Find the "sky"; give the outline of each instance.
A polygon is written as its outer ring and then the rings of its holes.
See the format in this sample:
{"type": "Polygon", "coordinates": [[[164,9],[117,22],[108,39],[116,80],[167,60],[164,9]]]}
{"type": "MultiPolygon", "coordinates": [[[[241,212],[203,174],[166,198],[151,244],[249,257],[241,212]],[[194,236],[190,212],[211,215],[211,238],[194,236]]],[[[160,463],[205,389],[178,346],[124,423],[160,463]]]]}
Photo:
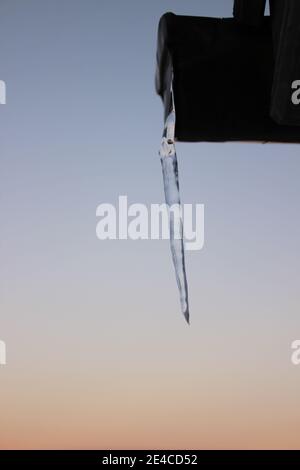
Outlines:
{"type": "Polygon", "coordinates": [[[177,143],[182,202],[205,204],[205,248],[186,254],[190,296],[191,326],[187,326],[181,314],[168,241],[99,241],[96,236],[96,207],[102,203],[117,204],[119,195],[127,195],[129,203],[162,203],[164,198],[158,150],[163,123],[163,108],[154,88],[157,23],[161,15],[169,10],[179,14],[224,17],[232,15],[232,1],[166,0],[139,1],[91,0],[0,0],[0,77],[7,85],[7,104],[0,106],[0,338],[7,346],[7,365],[0,367],[0,449],[299,449],[300,393],[300,367],[291,364],[291,343],[300,337],[299,287],[300,269],[300,225],[299,148],[295,145],[177,143]]]}

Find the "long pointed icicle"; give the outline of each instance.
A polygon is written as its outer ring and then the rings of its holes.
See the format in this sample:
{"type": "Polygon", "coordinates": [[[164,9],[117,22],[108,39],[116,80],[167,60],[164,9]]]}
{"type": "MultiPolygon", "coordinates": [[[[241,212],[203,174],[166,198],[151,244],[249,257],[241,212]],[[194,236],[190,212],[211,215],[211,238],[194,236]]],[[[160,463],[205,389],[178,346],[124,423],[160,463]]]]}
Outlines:
{"type": "Polygon", "coordinates": [[[178,169],[177,158],[175,146],[175,120],[176,118],[174,106],[172,103],[172,109],[166,121],[163,135],[159,154],[161,159],[164,184],[164,188],[166,203],[170,208],[176,205],[179,209],[179,217],[175,215],[172,210],[169,211],[170,215],[170,240],[173,263],[175,268],[176,278],[180,294],[181,310],[187,322],[189,323],[189,313],[188,290],[185,266],[185,260],[183,236],[183,225],[179,190],[178,169]]]}

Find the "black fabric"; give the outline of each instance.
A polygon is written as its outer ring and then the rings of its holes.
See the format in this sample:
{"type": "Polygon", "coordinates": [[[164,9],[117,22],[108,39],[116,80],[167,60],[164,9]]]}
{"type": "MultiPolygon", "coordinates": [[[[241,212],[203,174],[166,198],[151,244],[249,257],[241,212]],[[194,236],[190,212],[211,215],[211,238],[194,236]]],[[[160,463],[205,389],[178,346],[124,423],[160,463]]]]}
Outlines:
{"type": "Polygon", "coordinates": [[[264,18],[262,28],[252,28],[233,19],[221,19],[201,17],[178,16],[168,12],[161,19],[159,24],[157,57],[156,88],[165,105],[165,114],[168,114],[172,73],[174,77],[174,94],[176,113],[176,138],[180,141],[257,141],[300,142],[300,127],[280,126],[269,117],[274,68],[271,21],[268,17],[264,18]]]}
{"type": "Polygon", "coordinates": [[[234,0],[234,5],[233,14],[236,20],[240,21],[247,24],[254,26],[259,26],[263,23],[264,17],[264,13],[266,4],[266,0],[234,0]]]}
{"type": "Polygon", "coordinates": [[[300,126],[300,104],[295,105],[292,100],[293,89],[292,86],[293,82],[300,79],[300,0],[274,0],[270,2],[273,34],[275,65],[271,104],[271,115],[274,120],[280,124],[285,125],[296,125],[300,126]]]}

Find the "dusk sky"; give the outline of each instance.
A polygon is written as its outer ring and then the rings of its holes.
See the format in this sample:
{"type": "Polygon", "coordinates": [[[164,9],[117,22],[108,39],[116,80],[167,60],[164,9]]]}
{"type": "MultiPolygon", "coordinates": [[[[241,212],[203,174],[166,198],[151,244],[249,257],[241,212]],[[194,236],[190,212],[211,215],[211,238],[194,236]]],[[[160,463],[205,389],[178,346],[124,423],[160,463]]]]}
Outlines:
{"type": "Polygon", "coordinates": [[[0,0],[0,79],[7,83],[7,104],[0,106],[0,338],[7,346],[7,366],[0,366],[0,449],[180,449],[299,448],[300,406],[300,367],[291,363],[291,343],[300,337],[300,146],[294,145],[229,143],[223,144],[177,144],[182,202],[205,204],[205,244],[203,250],[187,252],[186,260],[189,283],[191,326],[187,326],[180,312],[180,305],[168,241],[99,241],[96,236],[96,207],[102,203],[117,204],[119,195],[127,195],[129,203],[160,203],[165,200],[158,152],[163,124],[163,107],[154,89],[157,24],[161,15],[169,10],[179,14],[223,17],[232,16],[232,0],[153,0],[149,1],[127,0],[0,0]]]}

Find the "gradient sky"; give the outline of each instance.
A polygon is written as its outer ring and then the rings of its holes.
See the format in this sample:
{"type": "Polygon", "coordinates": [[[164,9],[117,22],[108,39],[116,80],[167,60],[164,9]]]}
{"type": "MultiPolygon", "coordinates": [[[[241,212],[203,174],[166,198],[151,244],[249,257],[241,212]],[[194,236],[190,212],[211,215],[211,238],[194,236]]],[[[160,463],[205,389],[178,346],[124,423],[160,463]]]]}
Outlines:
{"type": "Polygon", "coordinates": [[[0,449],[102,449],[171,448],[176,449],[299,448],[300,406],[300,366],[291,365],[291,341],[300,338],[299,280],[300,276],[300,168],[299,145],[225,144],[177,144],[183,202],[205,203],[206,242],[203,251],[186,253],[190,293],[191,327],[187,327],[181,314],[168,241],[99,241],[95,236],[97,205],[103,202],[116,203],[119,195],[126,194],[130,202],[161,203],[164,198],[158,150],[162,128],[163,108],[154,90],[156,35],[159,18],[164,12],[208,16],[231,16],[233,1],[167,0],[138,1],[134,0],[0,0],[0,78],[7,83],[7,104],[0,107],[0,338],[7,343],[7,365],[0,368],[0,449]]]}

